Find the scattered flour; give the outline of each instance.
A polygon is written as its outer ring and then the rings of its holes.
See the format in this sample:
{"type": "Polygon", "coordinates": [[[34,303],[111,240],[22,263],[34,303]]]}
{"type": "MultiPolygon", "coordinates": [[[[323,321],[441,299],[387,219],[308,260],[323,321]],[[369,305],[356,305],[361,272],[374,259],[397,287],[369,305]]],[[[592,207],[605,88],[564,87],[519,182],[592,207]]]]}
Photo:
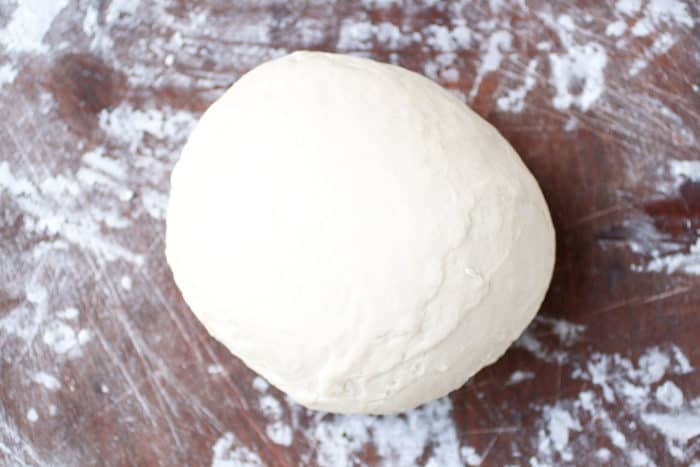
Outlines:
{"type": "MultiPolygon", "coordinates": [[[[700,435],[700,409],[696,409],[692,411],[677,413],[659,413],[651,412],[642,414],[641,418],[643,422],[654,427],[665,437],[668,449],[672,456],[679,460],[687,460],[687,454],[693,455],[687,451],[687,447],[688,441],[700,435]]],[[[696,454],[699,449],[692,449],[696,454]]]]}
{"type": "Polygon", "coordinates": [[[52,375],[42,371],[41,371],[34,374],[32,378],[36,383],[40,384],[50,391],[54,391],[59,390],[61,386],[60,382],[57,378],[52,375]]]}
{"type": "Polygon", "coordinates": [[[293,438],[293,431],[291,426],[283,421],[283,410],[280,402],[275,397],[266,394],[260,397],[259,401],[262,412],[270,422],[266,427],[266,433],[270,440],[277,444],[285,446],[290,446],[293,438]]]}
{"type": "MultiPolygon", "coordinates": [[[[668,241],[666,237],[656,230],[652,219],[642,216],[627,221],[635,235],[628,243],[628,247],[633,251],[645,257],[646,263],[632,266],[633,271],[671,274],[680,273],[691,275],[700,275],[700,228],[694,232],[694,241],[687,246],[668,241]]],[[[666,196],[678,196],[683,185],[687,182],[700,183],[700,161],[694,160],[672,160],[667,161],[667,165],[660,173],[661,179],[655,183],[656,190],[666,196]]],[[[671,113],[667,116],[672,119],[677,116],[671,113]]]]}
{"type": "Polygon", "coordinates": [[[483,462],[483,458],[477,453],[475,449],[470,446],[463,446],[460,451],[462,458],[467,465],[472,466],[479,466],[483,462]]]}
{"type": "Polygon", "coordinates": [[[6,63],[0,66],[0,89],[6,84],[12,83],[16,77],[18,72],[17,69],[13,68],[10,64],[6,63]]]}
{"type": "Polygon", "coordinates": [[[687,5],[683,2],[679,0],[650,0],[644,10],[644,14],[632,27],[632,34],[636,36],[646,36],[654,32],[659,25],[666,24],[679,24],[689,28],[693,27],[694,21],[688,10],[687,5]]]}
{"type": "Polygon", "coordinates": [[[683,405],[684,399],[682,391],[671,381],[666,381],[656,389],[655,395],[658,402],[671,409],[678,408],[683,405]]]}
{"type": "Polygon", "coordinates": [[[218,364],[212,364],[207,367],[207,372],[212,375],[221,374],[225,371],[222,365],[218,364]]]}
{"type": "Polygon", "coordinates": [[[39,417],[37,412],[35,408],[31,407],[27,412],[27,416],[26,414],[27,420],[31,423],[33,423],[37,421],[39,417]]]}
{"type": "Polygon", "coordinates": [[[695,243],[691,245],[687,252],[681,253],[669,254],[657,257],[648,262],[644,270],[651,272],[664,272],[668,274],[672,274],[678,272],[694,275],[700,275],[700,232],[697,232],[698,237],[695,243]]]}
{"type": "Polygon", "coordinates": [[[73,307],[69,307],[65,309],[57,312],[56,316],[64,320],[73,320],[77,319],[79,315],[79,311],[77,308],[73,307]]]}
{"type": "Polygon", "coordinates": [[[114,228],[124,228],[129,222],[116,211],[116,206],[105,207],[94,205],[86,209],[83,205],[86,193],[92,191],[90,186],[80,182],[80,177],[76,180],[63,175],[45,178],[41,183],[35,184],[25,177],[14,175],[6,161],[0,163],[0,196],[4,192],[10,195],[13,203],[25,216],[24,228],[30,234],[38,236],[46,235],[51,236],[57,235],[82,249],[91,251],[109,261],[120,259],[142,265],[144,260],[142,256],[134,253],[108,239],[101,231],[101,226],[105,225],[114,228]]]}
{"type": "Polygon", "coordinates": [[[129,276],[125,275],[121,277],[120,282],[121,287],[125,290],[131,290],[132,286],[133,285],[132,280],[129,276]]]}
{"type": "Polygon", "coordinates": [[[534,372],[528,371],[516,370],[511,374],[509,378],[505,384],[508,386],[513,385],[520,383],[524,381],[533,379],[535,376],[534,372]]]}
{"type": "Polygon", "coordinates": [[[9,22],[0,32],[0,45],[4,46],[7,50],[14,53],[23,52],[43,52],[48,49],[42,40],[56,17],[68,5],[68,0],[56,0],[52,1],[38,0],[22,0],[13,12],[9,22]]]}
{"type": "Polygon", "coordinates": [[[235,446],[238,442],[233,433],[225,433],[217,440],[212,449],[213,457],[211,467],[262,467],[265,465],[257,454],[244,446],[235,446]]]}
{"type": "Polygon", "coordinates": [[[117,20],[122,15],[134,15],[139,5],[139,0],[115,0],[110,3],[106,13],[105,18],[106,22],[111,23],[117,20]]]}
{"type": "MultiPolygon", "coordinates": [[[[99,116],[100,127],[112,138],[125,144],[132,153],[136,152],[146,134],[161,140],[176,137],[181,140],[188,135],[196,122],[195,118],[191,112],[166,108],[160,109],[152,108],[138,109],[127,103],[123,103],[113,109],[102,111],[99,116]]],[[[109,170],[119,170],[115,162],[109,166],[109,170]]],[[[113,171],[111,175],[116,175],[113,171]]]]}
{"type": "MultiPolygon", "coordinates": [[[[427,0],[421,7],[448,10],[451,20],[434,24],[417,23],[385,14],[378,17],[360,12],[339,23],[337,50],[369,56],[377,52],[393,63],[404,63],[419,50],[425,56],[423,72],[472,102],[482,93],[492,92],[497,111],[515,113],[527,111],[531,92],[546,90],[555,111],[565,115],[567,132],[576,129],[585,118],[577,113],[601,109],[620,86],[617,78],[605,75],[613,61],[634,77],[651,68],[652,59],[669,51],[696,22],[686,3],[676,0],[618,0],[614,16],[600,22],[573,6],[547,5],[537,9],[520,1],[494,0],[483,6],[486,11],[538,16],[545,21],[535,29],[525,21],[485,19],[469,1],[442,2],[427,0]],[[611,47],[634,49],[632,54],[611,53],[611,47]]],[[[98,126],[106,145],[93,148],[75,147],[70,171],[34,161],[71,156],[70,152],[34,155],[30,163],[19,158],[0,161],[0,194],[4,208],[23,217],[22,234],[37,246],[19,261],[32,265],[59,263],[77,252],[102,262],[124,266],[115,276],[122,290],[132,290],[132,269],[146,267],[151,252],[129,238],[134,225],[144,225],[158,237],[165,211],[167,178],[179,148],[197,119],[195,114],[181,109],[123,102],[98,114],[98,126]]],[[[549,318],[538,318],[514,346],[586,383],[577,395],[559,398],[551,404],[534,401],[531,410],[537,414],[536,427],[520,427],[535,434],[531,446],[513,447],[513,464],[555,465],[592,456],[603,464],[652,465],[652,453],[635,442],[639,430],[658,437],[678,463],[692,463],[699,453],[700,400],[684,391],[681,377],[695,371],[682,351],[674,346],[647,348],[637,360],[617,354],[595,354],[589,361],[579,362],[571,348],[583,342],[585,326],[549,318]],[[603,432],[602,446],[594,434],[603,432]]],[[[131,88],[197,90],[196,96],[212,101],[240,72],[288,50],[272,46],[282,21],[265,12],[247,25],[233,17],[224,38],[214,37],[206,11],[196,9],[187,18],[176,18],[163,1],[146,5],[134,0],[115,0],[102,10],[86,4],[76,28],[87,36],[86,46],[127,76],[131,88]],[[136,14],[157,18],[158,39],[134,42],[128,59],[115,53],[114,39],[127,30],[122,27],[136,14]],[[217,71],[193,73],[214,57],[219,61],[217,71]],[[206,48],[220,39],[225,48],[206,48]]],[[[308,463],[326,466],[357,464],[367,444],[372,444],[379,458],[388,464],[446,466],[489,464],[488,453],[463,444],[452,416],[453,404],[447,397],[397,417],[337,416],[306,412],[297,405],[267,393],[270,385],[258,376],[253,382],[269,440],[286,447],[299,441],[310,446],[308,463]]],[[[0,341],[4,348],[15,339],[24,347],[37,346],[55,359],[79,357],[94,335],[78,325],[79,309],[51,302],[53,291],[27,275],[12,296],[25,297],[0,317],[0,341]]],[[[19,2],[0,31],[0,52],[10,54],[10,61],[0,65],[0,88],[14,83],[21,70],[18,59],[29,53],[39,56],[55,46],[44,38],[69,1],[28,0],[19,2]]],[[[700,274],[700,239],[684,253],[665,249],[651,231],[650,241],[634,247],[649,260],[639,268],[648,272],[700,274]]],[[[224,433],[213,446],[213,467],[263,466],[260,456],[244,446],[230,433],[224,433]]],[[[327,47],[328,29],[321,20],[301,15],[285,27],[301,49],[327,47]]],[[[668,193],[675,194],[684,180],[700,180],[699,161],[672,161],[666,169],[668,193]]],[[[56,103],[50,93],[42,91],[36,104],[37,118],[55,118],[56,103]]],[[[60,380],[46,372],[36,372],[30,379],[50,391],[60,390],[60,380]]],[[[388,10],[405,4],[400,0],[363,0],[364,7],[388,10]]],[[[503,384],[516,384],[535,377],[534,372],[524,368],[511,374],[503,384]]],[[[683,119],[660,106],[656,112],[679,128],[683,119]]],[[[32,424],[40,417],[33,407],[25,415],[32,424]]],[[[310,2],[314,8],[335,8],[330,2],[310,2]]],[[[218,364],[206,367],[213,376],[224,371],[218,364]]],[[[692,148],[695,143],[691,135],[680,142],[692,148]]],[[[60,410],[51,403],[47,412],[54,417],[60,410]]],[[[23,451],[32,447],[19,438],[23,451]]]]}
{"type": "Polygon", "coordinates": [[[82,355],[81,347],[87,343],[91,339],[91,335],[90,331],[86,329],[82,329],[77,332],[71,327],[64,322],[59,320],[55,320],[50,322],[44,326],[43,341],[53,352],[60,354],[65,354],[72,358],[78,357],[82,355]]]}
{"type": "Polygon", "coordinates": [[[528,327],[518,340],[513,343],[513,347],[524,349],[539,359],[549,363],[555,363],[560,365],[568,363],[569,356],[565,348],[573,345],[578,342],[580,336],[585,330],[585,326],[569,322],[564,320],[538,316],[528,327]],[[543,333],[546,335],[554,335],[557,339],[556,345],[545,343],[539,336],[543,333]]]}
{"type": "Polygon", "coordinates": [[[473,99],[477,94],[482,81],[486,74],[498,70],[503,59],[503,53],[511,48],[512,40],[512,36],[510,32],[502,30],[493,33],[485,44],[482,53],[481,63],[478,68],[474,83],[469,94],[469,98],[473,99]]]}
{"type": "Polygon", "coordinates": [[[611,23],[607,26],[605,31],[606,35],[614,37],[618,37],[622,35],[627,29],[627,25],[625,21],[621,20],[618,20],[611,23]]]}
{"type": "Polygon", "coordinates": [[[519,113],[523,111],[525,107],[525,98],[530,91],[535,87],[537,81],[536,78],[536,70],[538,63],[538,59],[536,58],[529,61],[522,85],[513,89],[507,90],[505,95],[498,98],[496,102],[499,109],[503,111],[509,111],[515,113],[519,113]]]}
{"type": "MultiPolygon", "coordinates": [[[[425,465],[449,467],[463,465],[464,461],[461,456],[456,430],[451,416],[452,404],[448,398],[443,398],[410,411],[404,416],[375,417],[371,416],[326,416],[322,414],[315,414],[314,425],[308,433],[310,441],[316,445],[316,463],[322,466],[333,467],[359,463],[359,455],[367,443],[371,442],[380,458],[393,465],[409,466],[416,465],[428,446],[432,446],[432,452],[425,465]]],[[[473,459],[470,451],[465,451],[466,455],[473,459]]]]}
{"type": "Polygon", "coordinates": [[[602,461],[627,458],[628,465],[652,465],[652,453],[628,440],[637,438],[638,432],[647,426],[662,435],[667,445],[668,453],[680,462],[688,461],[700,452],[700,444],[689,441],[700,432],[700,402],[684,402],[682,391],[667,377],[688,374],[687,358],[676,346],[648,348],[635,362],[618,354],[595,354],[582,366],[573,363],[572,377],[588,381],[591,385],[582,391],[573,399],[561,398],[553,404],[541,405],[540,427],[537,444],[537,454],[529,460],[531,465],[549,465],[587,458],[593,447],[598,446],[595,457],[602,461]],[[601,430],[611,444],[601,447],[597,436],[601,430]]]}
{"type": "Polygon", "coordinates": [[[550,327],[552,333],[556,335],[560,342],[565,346],[571,346],[580,340],[581,336],[586,331],[586,326],[574,323],[561,319],[557,319],[544,316],[538,316],[535,318],[537,322],[542,323],[550,327]]]}
{"type": "Polygon", "coordinates": [[[255,389],[260,392],[265,392],[269,388],[269,384],[266,380],[259,376],[256,376],[254,379],[252,384],[254,388],[255,389]]]}
{"type": "Polygon", "coordinates": [[[293,439],[293,431],[291,426],[281,421],[277,421],[271,423],[266,426],[266,434],[271,441],[279,445],[286,446],[291,446],[293,439]]]}
{"type": "Polygon", "coordinates": [[[642,0],[618,0],[615,5],[617,10],[621,13],[628,16],[634,16],[640,9],[642,4],[642,0]]]}
{"type": "Polygon", "coordinates": [[[604,70],[607,64],[607,54],[601,45],[593,42],[585,44],[572,46],[563,54],[550,54],[549,58],[552,71],[551,83],[556,90],[556,94],[552,102],[555,108],[562,110],[575,106],[584,111],[589,110],[595,101],[600,98],[604,90],[604,70]],[[575,86],[580,86],[580,90],[572,91],[575,86]]]}

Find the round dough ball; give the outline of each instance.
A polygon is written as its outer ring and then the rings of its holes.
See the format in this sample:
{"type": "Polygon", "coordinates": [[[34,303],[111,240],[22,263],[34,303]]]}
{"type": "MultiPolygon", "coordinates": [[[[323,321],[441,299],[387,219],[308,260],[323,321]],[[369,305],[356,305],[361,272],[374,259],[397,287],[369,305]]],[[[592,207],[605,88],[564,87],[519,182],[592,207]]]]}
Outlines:
{"type": "Polygon", "coordinates": [[[471,375],[497,359],[533,318],[543,299],[551,277],[554,259],[554,232],[547,206],[537,183],[513,149],[495,129],[448,92],[426,78],[401,68],[357,57],[313,52],[299,52],[265,63],[246,74],[206,111],[187,143],[173,173],[167,221],[167,258],[183,297],[210,333],[254,370],[306,407],[334,412],[386,414],[409,409],[460,387],[471,375]]]}

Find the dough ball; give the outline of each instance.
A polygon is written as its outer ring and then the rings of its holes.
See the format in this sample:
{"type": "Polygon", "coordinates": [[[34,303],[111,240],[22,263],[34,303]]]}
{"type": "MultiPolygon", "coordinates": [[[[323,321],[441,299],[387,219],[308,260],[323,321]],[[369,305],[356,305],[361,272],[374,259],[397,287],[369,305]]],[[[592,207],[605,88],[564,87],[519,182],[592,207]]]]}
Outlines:
{"type": "Polygon", "coordinates": [[[325,53],[299,52],[265,63],[246,74],[206,111],[187,143],[174,170],[167,220],[167,258],[183,297],[210,333],[254,370],[306,407],[334,412],[383,414],[403,411],[444,395],[462,385],[469,377],[498,358],[533,318],[543,299],[551,277],[554,259],[554,232],[547,206],[537,183],[513,149],[496,130],[448,92],[426,78],[401,68],[361,58],[325,53]]]}

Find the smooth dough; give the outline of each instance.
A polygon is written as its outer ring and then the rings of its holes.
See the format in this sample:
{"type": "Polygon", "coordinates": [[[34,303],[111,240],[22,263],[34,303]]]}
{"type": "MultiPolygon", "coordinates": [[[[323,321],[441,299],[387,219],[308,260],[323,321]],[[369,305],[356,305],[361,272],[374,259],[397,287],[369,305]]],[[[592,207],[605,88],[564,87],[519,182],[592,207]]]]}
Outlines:
{"type": "Polygon", "coordinates": [[[481,368],[495,361],[533,318],[542,301],[551,277],[555,255],[554,231],[546,203],[536,181],[507,141],[491,126],[451,94],[424,77],[401,68],[351,56],[311,52],[298,52],[263,64],[243,76],[207,110],[188,141],[174,170],[167,220],[166,253],[176,281],[190,307],[211,334],[258,373],[306,407],[334,412],[383,414],[404,411],[456,389],[481,368]]]}

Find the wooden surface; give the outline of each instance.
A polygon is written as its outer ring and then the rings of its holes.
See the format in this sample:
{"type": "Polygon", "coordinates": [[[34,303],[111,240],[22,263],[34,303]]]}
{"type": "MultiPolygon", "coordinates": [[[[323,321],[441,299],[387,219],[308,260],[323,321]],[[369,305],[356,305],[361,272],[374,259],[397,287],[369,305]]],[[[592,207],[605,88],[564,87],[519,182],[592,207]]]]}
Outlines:
{"type": "Polygon", "coordinates": [[[700,8],[692,1],[551,2],[271,1],[100,1],[0,0],[0,381],[0,465],[463,465],[691,465],[700,459],[700,242],[700,8]],[[447,398],[400,417],[336,417],[305,411],[265,384],[213,339],[193,317],[177,291],[163,256],[164,213],[171,169],[191,127],[203,110],[245,71],[267,59],[300,48],[354,53],[392,62],[427,75],[451,89],[500,130],[516,148],[542,185],[558,232],[557,264],[552,286],[538,319],[507,354],[447,398]]]}

